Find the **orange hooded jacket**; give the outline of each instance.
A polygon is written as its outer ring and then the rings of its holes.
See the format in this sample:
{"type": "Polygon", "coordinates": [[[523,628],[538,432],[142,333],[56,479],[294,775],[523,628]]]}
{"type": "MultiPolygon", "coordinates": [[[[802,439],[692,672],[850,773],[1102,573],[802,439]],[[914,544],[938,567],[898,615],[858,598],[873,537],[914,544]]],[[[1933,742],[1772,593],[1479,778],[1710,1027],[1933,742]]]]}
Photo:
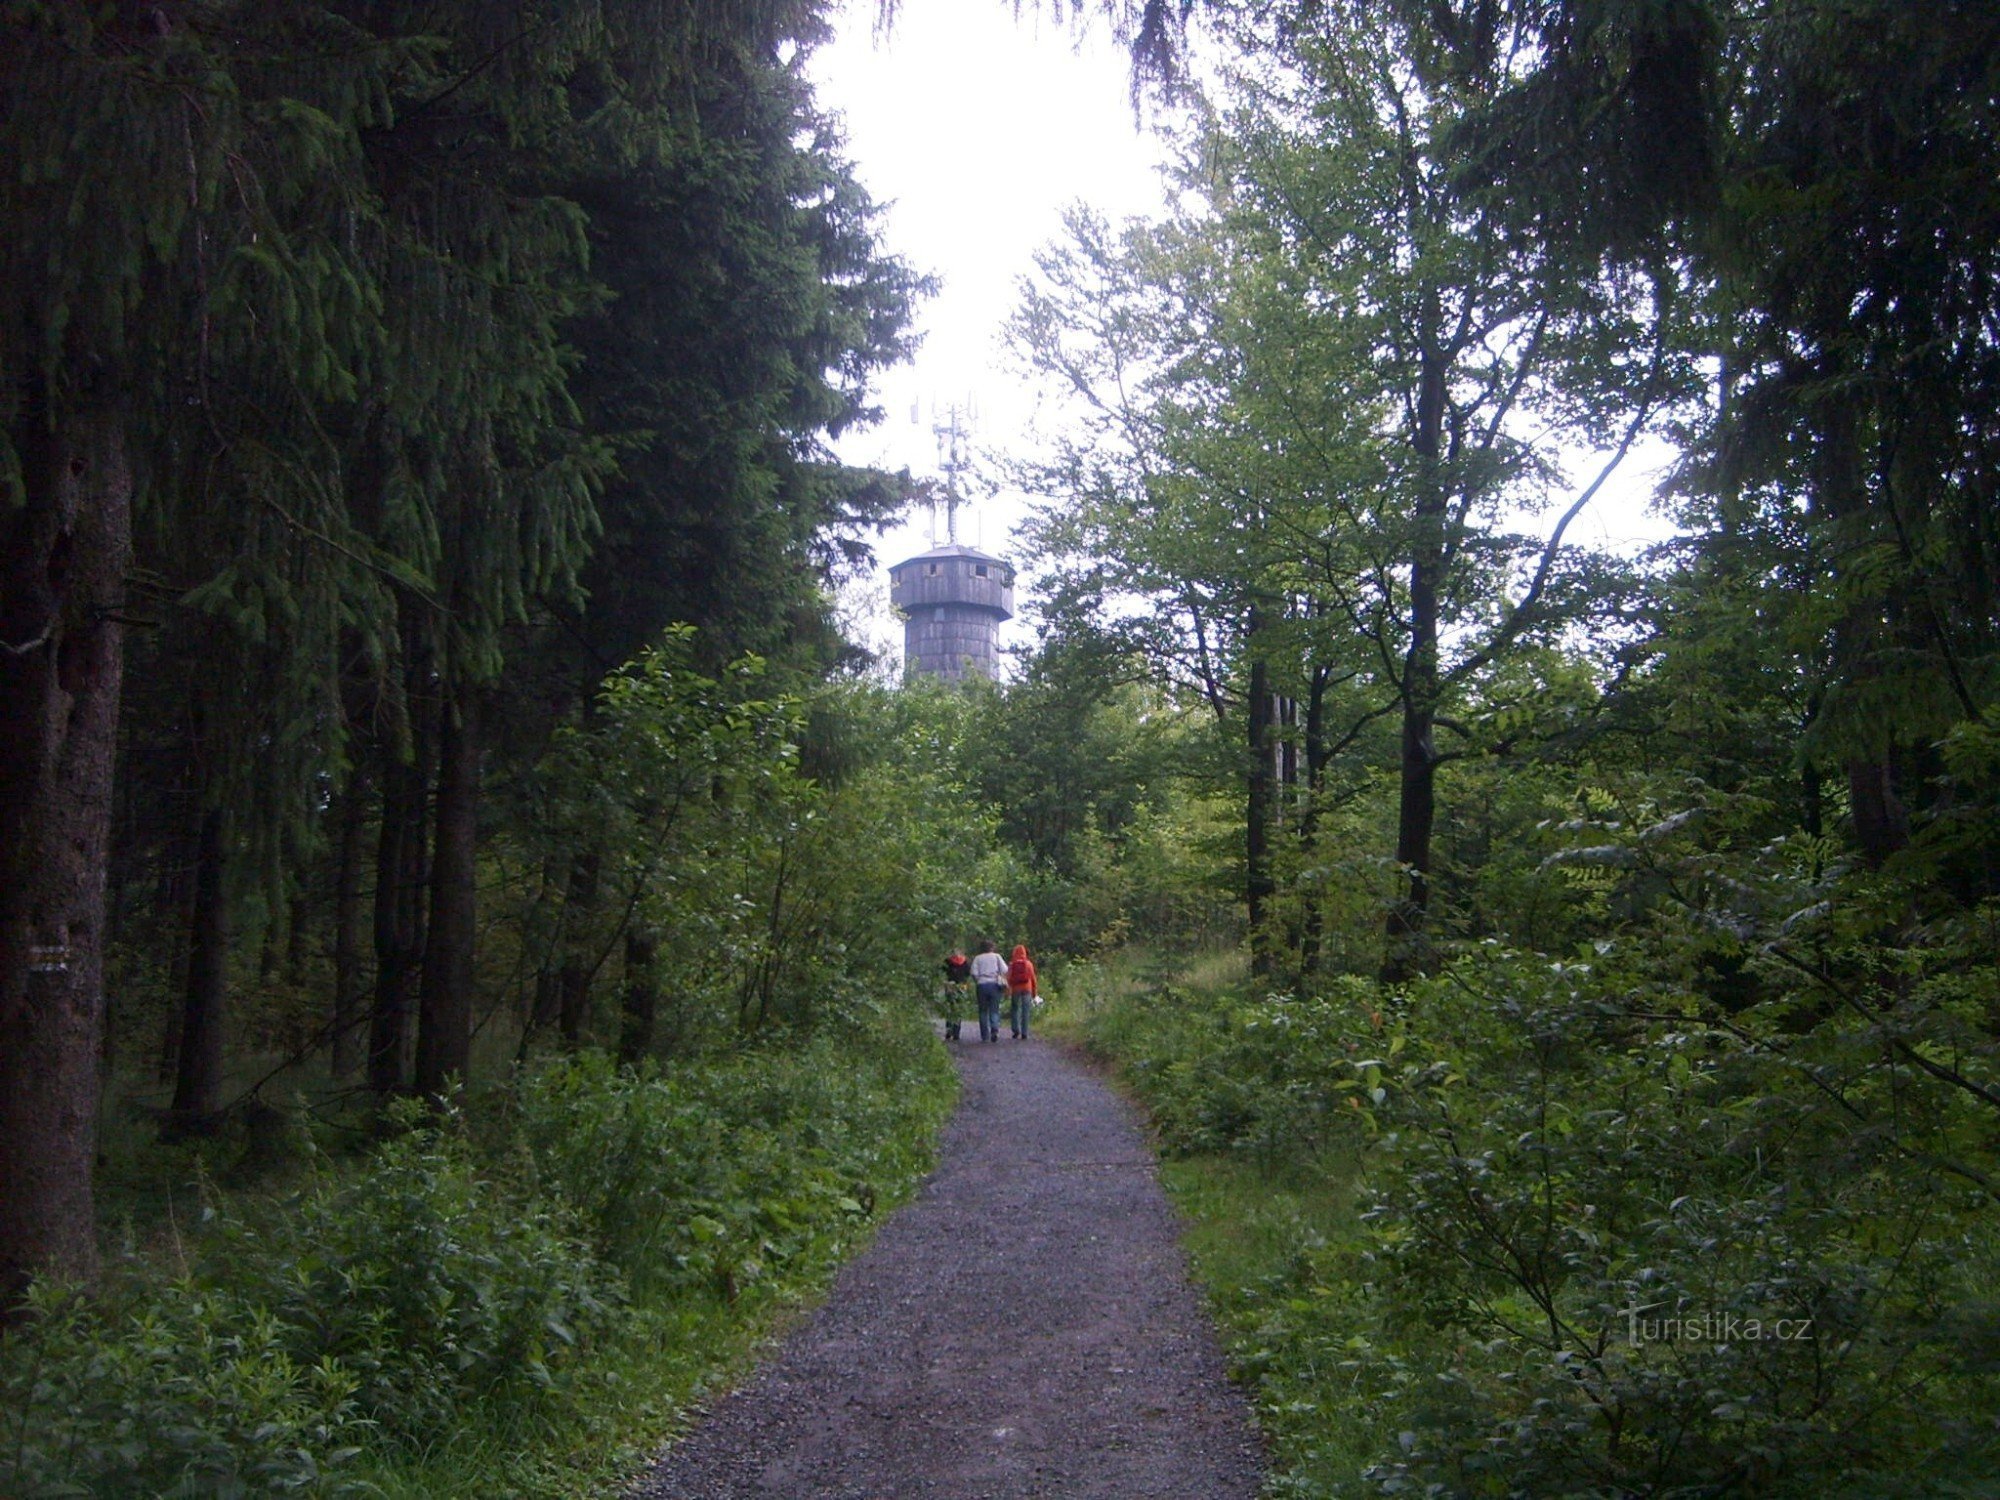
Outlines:
{"type": "Polygon", "coordinates": [[[1007,975],[1010,992],[1014,994],[1027,993],[1038,993],[1035,967],[1028,957],[1025,945],[1018,945],[1013,949],[1007,975]]]}

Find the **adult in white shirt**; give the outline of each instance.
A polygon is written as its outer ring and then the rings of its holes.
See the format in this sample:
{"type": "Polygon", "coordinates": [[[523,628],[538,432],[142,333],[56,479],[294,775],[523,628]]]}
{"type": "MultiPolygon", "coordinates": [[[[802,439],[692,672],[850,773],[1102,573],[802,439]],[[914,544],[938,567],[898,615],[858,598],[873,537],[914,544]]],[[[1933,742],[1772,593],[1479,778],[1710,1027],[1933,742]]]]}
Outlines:
{"type": "Polygon", "coordinates": [[[1006,963],[997,952],[993,940],[984,940],[971,962],[971,976],[976,987],[981,1041],[997,1041],[1000,1004],[1006,989],[1006,963]]]}

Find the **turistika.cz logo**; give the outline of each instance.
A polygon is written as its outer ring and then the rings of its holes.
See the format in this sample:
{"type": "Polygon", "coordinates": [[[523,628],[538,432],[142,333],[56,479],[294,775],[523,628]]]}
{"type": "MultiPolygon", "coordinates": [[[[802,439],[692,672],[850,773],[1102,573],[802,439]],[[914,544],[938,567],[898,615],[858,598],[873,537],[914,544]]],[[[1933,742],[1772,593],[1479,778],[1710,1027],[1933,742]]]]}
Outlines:
{"type": "Polygon", "coordinates": [[[1735,1343],[1774,1340],[1785,1342],[1810,1341],[1813,1337],[1813,1318],[1766,1319],[1730,1312],[1648,1317],[1651,1307],[1626,1309],[1629,1342],[1634,1346],[1651,1343],[1704,1344],[1719,1346],[1735,1343]]]}

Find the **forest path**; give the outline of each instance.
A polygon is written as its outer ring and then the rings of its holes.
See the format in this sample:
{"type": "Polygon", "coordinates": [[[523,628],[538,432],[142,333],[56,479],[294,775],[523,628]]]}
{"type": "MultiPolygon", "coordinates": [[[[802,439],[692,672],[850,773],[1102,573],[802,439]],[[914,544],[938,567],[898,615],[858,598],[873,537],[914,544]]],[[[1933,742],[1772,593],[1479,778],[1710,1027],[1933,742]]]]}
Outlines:
{"type": "Polygon", "coordinates": [[[784,1339],[745,1388],[723,1400],[635,1492],[646,1500],[730,1500],[734,1497],[786,1497],[790,1500],[997,1500],[1031,1496],[1065,1500],[1247,1500],[1259,1491],[1260,1453],[1244,1401],[1230,1385],[1176,1240],[1180,1226],[1158,1183],[1151,1153],[1130,1108],[1080,1061],[1039,1039],[953,1042],[964,1084],[960,1107],[942,1136],[939,1166],[915,1199],[887,1220],[872,1246],[841,1271],[823,1308],[784,1339]]]}

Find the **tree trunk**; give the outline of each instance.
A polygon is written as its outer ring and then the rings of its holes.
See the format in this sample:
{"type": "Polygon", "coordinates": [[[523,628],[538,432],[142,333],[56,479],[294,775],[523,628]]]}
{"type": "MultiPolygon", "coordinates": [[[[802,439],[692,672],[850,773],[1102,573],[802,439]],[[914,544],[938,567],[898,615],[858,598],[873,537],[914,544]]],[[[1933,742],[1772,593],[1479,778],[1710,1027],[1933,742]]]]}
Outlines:
{"type": "Polygon", "coordinates": [[[0,857],[0,1311],[11,1307],[37,1271],[86,1280],[97,1272],[92,1177],[98,1098],[106,871],[122,671],[124,579],[130,561],[132,479],[121,423],[104,412],[71,415],[52,423],[31,399],[15,433],[23,461],[24,503],[0,513],[0,857]]]}
{"type": "Polygon", "coordinates": [[[1273,703],[1268,664],[1262,659],[1262,611],[1252,605],[1248,630],[1250,663],[1247,706],[1246,862],[1245,893],[1250,936],[1252,972],[1262,978],[1272,972],[1271,940],[1266,928],[1275,887],[1272,866],[1271,835],[1274,808],[1273,703]]]}
{"type": "Polygon", "coordinates": [[[1294,795],[1298,787],[1300,762],[1297,739],[1298,721],[1298,700],[1282,694],[1276,701],[1276,722],[1278,730],[1275,749],[1277,784],[1281,792],[1278,810],[1279,819],[1288,819],[1294,811],[1294,795]]]}
{"type": "Polygon", "coordinates": [[[198,1133],[212,1128],[221,1104],[229,936],[227,916],[227,814],[217,806],[203,812],[198,840],[195,893],[190,924],[188,977],[183,997],[175,1088],[171,1106],[170,1134],[198,1133]]]}
{"type": "Polygon", "coordinates": [[[1446,393],[1446,362],[1440,350],[1427,350],[1420,376],[1413,448],[1419,458],[1419,494],[1412,515],[1410,604],[1410,641],[1403,665],[1397,860],[1405,882],[1404,892],[1387,914],[1381,979],[1395,984],[1425,969],[1429,956],[1427,936],[1435,811],[1435,720],[1438,707],[1440,594],[1451,551],[1445,532],[1447,501],[1439,468],[1446,393]]]}
{"type": "Polygon", "coordinates": [[[422,766],[397,759],[392,752],[385,756],[373,921],[376,956],[376,980],[370,1020],[367,1068],[368,1085],[379,1096],[399,1092],[404,1086],[403,1062],[411,998],[424,948],[423,905],[426,865],[425,801],[427,780],[422,766]]]}
{"type": "Polygon", "coordinates": [[[431,873],[429,925],[423,960],[415,1085],[421,1095],[438,1097],[468,1080],[476,950],[476,845],[480,750],[477,689],[463,684],[443,699],[434,851],[431,873]]]}
{"type": "Polygon", "coordinates": [[[1877,756],[1851,758],[1847,765],[1849,794],[1856,835],[1866,862],[1871,869],[1880,869],[1888,858],[1908,845],[1910,836],[1910,819],[1898,791],[1896,758],[1892,751],[1877,756]]]}
{"type": "MultiPolygon", "coordinates": [[[[1304,805],[1297,832],[1303,860],[1309,870],[1313,868],[1321,810],[1320,804],[1328,756],[1325,732],[1325,699],[1331,671],[1322,665],[1313,667],[1304,730],[1304,748],[1306,783],[1304,805]]],[[[1299,967],[1302,976],[1312,976],[1319,969],[1324,933],[1324,894],[1322,881],[1304,881],[1301,891],[1303,910],[1300,927],[1299,967]]]]}
{"type": "Polygon", "coordinates": [[[622,1025],[619,1053],[621,1062],[636,1064],[651,1051],[656,1023],[659,994],[658,978],[654,968],[659,946],[658,934],[650,928],[635,923],[626,933],[624,947],[625,974],[622,1001],[622,1025]]]}
{"type": "MultiPolygon", "coordinates": [[[[1824,828],[1824,775],[1819,765],[1807,754],[1800,764],[1801,829],[1812,839],[1821,838],[1824,828]]],[[[1816,688],[1809,697],[1797,736],[1802,740],[1809,734],[1822,709],[1823,692],[1816,688]]],[[[1817,859],[1813,878],[1818,879],[1817,859]]]]}
{"type": "Polygon", "coordinates": [[[559,981],[559,1031],[565,1046],[580,1045],[589,1010],[589,993],[595,966],[591,951],[591,919],[598,894],[600,859],[595,849],[579,854],[573,863],[564,912],[565,951],[559,981]]]}
{"type": "Polygon", "coordinates": [[[1436,813],[1434,732],[1437,701],[1437,647],[1436,578],[1429,567],[1421,565],[1414,572],[1412,588],[1412,645],[1405,662],[1401,742],[1397,861],[1406,883],[1402,898],[1392,906],[1387,919],[1385,952],[1381,976],[1388,983],[1400,982],[1423,970],[1428,957],[1427,927],[1431,887],[1432,843],[1436,813]]]}
{"type": "MultiPolygon", "coordinates": [[[[185,995],[188,977],[194,894],[193,883],[198,860],[198,820],[191,828],[187,818],[174,817],[164,843],[160,874],[152,899],[159,910],[182,914],[182,919],[167,925],[172,948],[165,964],[165,993],[170,996],[185,995]]],[[[177,1075],[183,1006],[171,1003],[164,1006],[164,1020],[154,1072],[155,1082],[162,1088],[171,1088],[177,1075]]],[[[169,798],[197,803],[199,792],[191,763],[178,775],[169,798]]]]}
{"type": "Polygon", "coordinates": [[[310,899],[304,887],[307,871],[302,868],[297,874],[302,885],[288,900],[285,976],[288,986],[299,987],[304,984],[308,964],[310,941],[310,899]]]}
{"type": "Polygon", "coordinates": [[[566,862],[553,852],[544,855],[535,911],[537,915],[528,924],[536,960],[535,979],[521,1018],[522,1030],[516,1056],[517,1064],[527,1059],[534,1036],[554,1026],[558,1017],[560,960],[563,950],[562,917],[566,894],[566,862]],[[552,909],[554,914],[552,922],[543,915],[552,909]]]}
{"type": "Polygon", "coordinates": [[[556,1024],[559,1010],[560,986],[560,969],[553,960],[547,960],[537,971],[526,1018],[520,1057],[525,1059],[528,1039],[535,1034],[556,1024]]]}
{"type": "Polygon", "coordinates": [[[358,770],[350,776],[342,801],[340,837],[336,862],[333,949],[333,997],[330,1024],[330,1072],[336,1082],[352,1075],[361,1056],[359,1028],[363,1016],[362,931],[362,889],[367,783],[358,770]]]}

